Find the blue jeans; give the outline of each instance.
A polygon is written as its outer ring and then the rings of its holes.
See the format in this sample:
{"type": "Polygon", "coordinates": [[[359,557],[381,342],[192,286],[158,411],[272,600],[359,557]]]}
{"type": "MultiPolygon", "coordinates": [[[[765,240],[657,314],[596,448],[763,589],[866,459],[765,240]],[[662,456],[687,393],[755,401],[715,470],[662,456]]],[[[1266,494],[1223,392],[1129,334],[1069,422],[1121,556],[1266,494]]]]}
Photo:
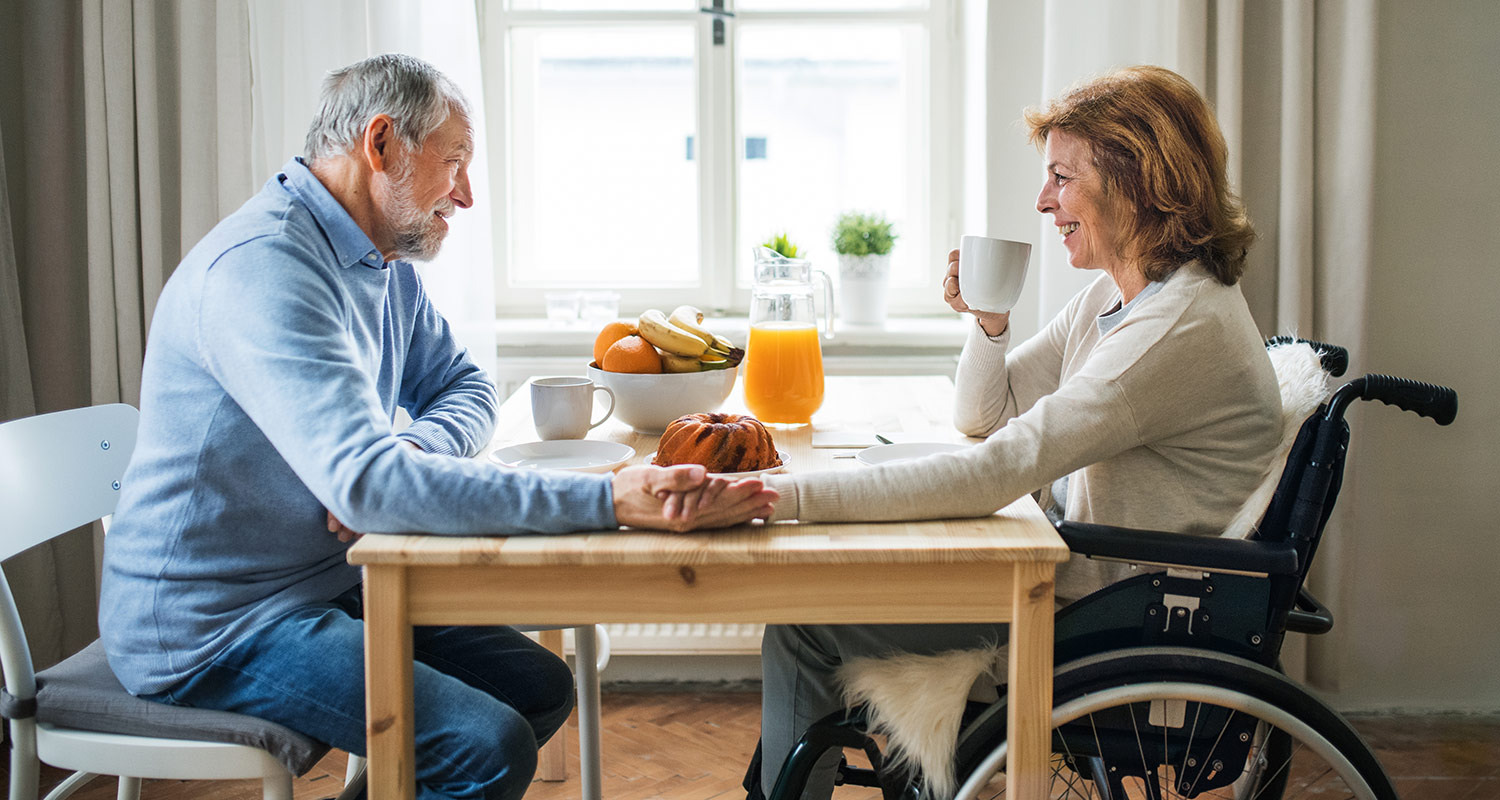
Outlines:
{"type": "MultiPolygon", "coordinates": [[[[538,747],[564,724],[573,706],[573,676],[564,661],[509,627],[415,627],[414,632],[414,694],[417,797],[498,800],[521,798],[534,776],[538,747]]],[[[179,705],[234,711],[273,721],[347,752],[363,756],[366,751],[363,640],[360,586],[331,601],[305,606],[267,623],[227,648],[207,666],[169,690],[146,698],[179,705]]]]}

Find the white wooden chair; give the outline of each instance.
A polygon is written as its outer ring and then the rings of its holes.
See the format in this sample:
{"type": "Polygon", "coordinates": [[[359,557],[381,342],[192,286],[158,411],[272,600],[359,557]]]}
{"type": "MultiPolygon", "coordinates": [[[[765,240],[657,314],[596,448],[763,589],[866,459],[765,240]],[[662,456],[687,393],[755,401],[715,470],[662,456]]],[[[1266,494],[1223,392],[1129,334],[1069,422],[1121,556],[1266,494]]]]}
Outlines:
{"type": "MultiPolygon", "coordinates": [[[[4,680],[0,712],[9,722],[12,740],[10,800],[36,800],[41,763],[74,771],[45,800],[62,800],[98,775],[119,776],[119,800],[138,800],[140,779],[261,779],[265,800],[291,800],[293,778],[306,772],[328,752],[328,746],[277,724],[241,714],[170,706],[133,697],[115,679],[98,640],[51,668],[36,674],[10,585],[0,573],[0,666],[4,680]]],[[[111,404],[40,415],[0,424],[0,561],[96,520],[107,522],[118,500],[119,485],[135,444],[139,413],[129,405],[111,404]]],[[[599,798],[598,672],[608,660],[608,643],[597,649],[594,627],[576,628],[583,796],[599,798]]],[[[363,788],[365,759],[351,755],[341,799],[354,797],[363,788]]],[[[561,780],[561,737],[555,739],[550,779],[561,780]]]]}
{"type": "MultiPolygon", "coordinates": [[[[137,800],[141,779],[261,779],[265,800],[291,800],[293,776],[310,769],[329,747],[274,723],[228,712],[173,707],[133,697],[115,679],[98,640],[53,667],[36,674],[10,587],[0,574],[0,666],[4,673],[3,709],[12,737],[10,800],[36,800],[41,762],[75,772],[49,794],[47,800],[61,800],[100,774],[118,776],[120,800],[137,800]]],[[[95,520],[107,519],[116,506],[120,482],[135,443],[139,413],[128,405],[112,404],[36,416],[0,424],[0,561],[95,520]]]]}

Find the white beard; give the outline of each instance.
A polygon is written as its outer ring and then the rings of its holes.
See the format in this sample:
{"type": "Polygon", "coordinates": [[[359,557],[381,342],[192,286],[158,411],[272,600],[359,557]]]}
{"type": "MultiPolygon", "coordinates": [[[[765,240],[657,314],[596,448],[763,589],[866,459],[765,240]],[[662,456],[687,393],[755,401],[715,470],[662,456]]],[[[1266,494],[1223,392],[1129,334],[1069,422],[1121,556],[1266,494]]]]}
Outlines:
{"type": "Polygon", "coordinates": [[[420,208],[412,195],[412,178],[415,168],[413,160],[409,156],[396,166],[389,178],[390,209],[386,221],[394,236],[394,260],[429,261],[437,255],[447,234],[447,228],[435,216],[436,212],[445,205],[451,206],[451,201],[446,200],[428,209],[420,208]]]}

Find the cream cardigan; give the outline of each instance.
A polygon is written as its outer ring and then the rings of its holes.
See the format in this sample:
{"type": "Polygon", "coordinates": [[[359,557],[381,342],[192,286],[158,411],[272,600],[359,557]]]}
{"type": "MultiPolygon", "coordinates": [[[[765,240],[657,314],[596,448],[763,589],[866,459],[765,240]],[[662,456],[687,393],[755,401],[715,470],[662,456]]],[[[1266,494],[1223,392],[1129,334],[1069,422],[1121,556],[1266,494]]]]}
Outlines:
{"type": "MultiPolygon", "coordinates": [[[[1143,299],[1117,327],[1101,336],[1096,319],[1118,306],[1122,298],[1109,276],[1102,276],[1075,297],[1044,329],[1007,355],[1008,332],[990,339],[975,323],[958,363],[955,424],[964,434],[988,438],[972,448],[879,467],[770,476],[768,484],[782,494],[773,520],[885,520],[984,516],[1069,474],[1068,519],[1130,527],[1219,535],[1258,484],[1280,439],[1281,409],[1276,376],[1239,288],[1222,285],[1194,262],[1177,269],[1157,294],[1143,299]]],[[[1127,566],[1076,558],[1058,567],[1058,601],[1073,600],[1125,576],[1127,566]]]]}

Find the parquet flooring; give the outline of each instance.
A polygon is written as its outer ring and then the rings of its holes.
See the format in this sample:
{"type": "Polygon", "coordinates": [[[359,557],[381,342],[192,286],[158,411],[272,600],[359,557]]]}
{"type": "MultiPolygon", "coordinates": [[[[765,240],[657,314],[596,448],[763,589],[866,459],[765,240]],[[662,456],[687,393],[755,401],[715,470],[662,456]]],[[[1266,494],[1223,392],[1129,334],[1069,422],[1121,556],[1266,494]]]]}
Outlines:
{"type": "MultiPolygon", "coordinates": [[[[759,695],[752,692],[642,692],[606,691],[603,700],[603,789],[606,800],[739,800],[745,796],[739,784],[759,734],[759,695]]],[[[1500,716],[1357,717],[1352,721],[1374,748],[1392,776],[1403,800],[1500,800],[1500,716]]],[[[259,783],[247,781],[145,781],[142,800],[259,800],[259,783]]],[[[294,784],[294,800],[318,800],[336,795],[341,787],[346,761],[344,754],[335,751],[294,784]]],[[[576,800],[579,796],[576,732],[569,731],[569,780],[558,783],[534,782],[526,800],[576,800]]],[[[114,781],[99,779],[73,795],[78,800],[111,800],[114,796],[114,781]]],[[[835,794],[836,800],[875,800],[877,791],[849,786],[835,794]]],[[[42,782],[44,792],[63,777],[64,773],[44,767],[42,782]]]]}

